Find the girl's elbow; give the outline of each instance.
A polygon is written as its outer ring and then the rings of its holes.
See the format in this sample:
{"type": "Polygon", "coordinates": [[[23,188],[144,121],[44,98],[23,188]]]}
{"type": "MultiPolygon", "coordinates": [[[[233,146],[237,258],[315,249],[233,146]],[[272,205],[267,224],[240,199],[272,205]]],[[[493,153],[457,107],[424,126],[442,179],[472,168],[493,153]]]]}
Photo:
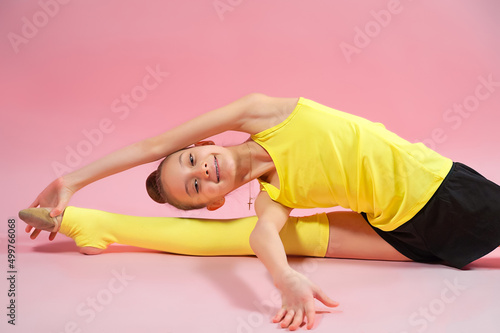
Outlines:
{"type": "Polygon", "coordinates": [[[263,98],[269,97],[268,96],[262,93],[253,92],[255,93],[250,93],[246,95],[245,95],[244,99],[245,98],[252,101],[259,101],[263,98]]]}
{"type": "Polygon", "coordinates": [[[262,243],[262,239],[265,238],[265,230],[262,229],[262,226],[257,225],[253,230],[250,235],[249,238],[249,242],[250,246],[254,251],[260,247],[262,243]]]}
{"type": "Polygon", "coordinates": [[[251,93],[244,96],[243,99],[245,102],[247,109],[251,110],[254,108],[261,108],[264,103],[266,103],[268,96],[264,94],[260,93],[251,93]]]}
{"type": "Polygon", "coordinates": [[[255,252],[255,249],[258,243],[259,238],[258,235],[258,231],[254,228],[249,237],[249,244],[253,251],[254,250],[255,252]]]}

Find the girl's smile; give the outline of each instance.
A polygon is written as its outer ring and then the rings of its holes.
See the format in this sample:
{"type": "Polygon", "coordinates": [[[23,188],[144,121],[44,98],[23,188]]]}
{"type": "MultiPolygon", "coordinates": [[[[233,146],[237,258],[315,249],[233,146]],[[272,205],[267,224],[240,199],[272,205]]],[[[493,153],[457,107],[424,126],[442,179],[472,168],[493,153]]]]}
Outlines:
{"type": "Polygon", "coordinates": [[[226,147],[217,146],[212,144],[206,145],[200,145],[179,151],[168,156],[161,167],[161,183],[169,202],[174,201],[178,206],[189,207],[201,207],[206,206],[211,210],[210,206],[218,202],[223,202],[225,195],[251,180],[260,176],[274,168],[271,158],[263,148],[250,140],[242,145],[226,147]]]}
{"type": "Polygon", "coordinates": [[[222,198],[236,187],[238,175],[238,172],[242,169],[237,167],[237,158],[232,149],[213,145],[205,145],[182,150],[169,156],[165,162],[163,167],[161,181],[166,191],[177,201],[181,203],[197,206],[203,204],[207,205],[222,198]]]}
{"type": "Polygon", "coordinates": [[[218,157],[214,156],[214,162],[216,174],[217,180],[217,184],[220,180],[220,171],[217,158],[218,157]]]}

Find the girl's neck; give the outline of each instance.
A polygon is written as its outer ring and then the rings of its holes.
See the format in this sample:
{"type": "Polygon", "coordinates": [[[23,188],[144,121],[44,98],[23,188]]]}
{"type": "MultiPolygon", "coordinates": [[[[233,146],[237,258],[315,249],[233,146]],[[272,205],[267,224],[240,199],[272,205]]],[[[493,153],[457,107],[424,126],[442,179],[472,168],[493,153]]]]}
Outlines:
{"type": "Polygon", "coordinates": [[[232,147],[237,157],[238,165],[238,175],[237,179],[242,182],[240,186],[254,179],[256,179],[276,169],[270,156],[266,150],[252,140],[250,138],[249,140],[239,145],[232,147]]]}
{"type": "Polygon", "coordinates": [[[261,146],[252,140],[248,140],[245,144],[247,144],[251,152],[252,168],[252,176],[251,174],[252,179],[259,178],[271,172],[275,171],[275,166],[273,161],[271,157],[267,151],[261,146]]]}

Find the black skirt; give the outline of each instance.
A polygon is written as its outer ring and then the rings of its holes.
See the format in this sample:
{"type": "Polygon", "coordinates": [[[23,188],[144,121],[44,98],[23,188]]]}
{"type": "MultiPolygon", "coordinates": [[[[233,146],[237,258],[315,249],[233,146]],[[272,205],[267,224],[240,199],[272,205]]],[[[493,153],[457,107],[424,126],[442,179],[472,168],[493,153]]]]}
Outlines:
{"type": "MultiPolygon", "coordinates": [[[[462,268],[466,265],[496,249],[500,244],[500,186],[490,181],[471,168],[459,162],[454,162],[450,171],[438,189],[424,207],[410,220],[394,230],[387,232],[372,226],[377,233],[403,255],[417,262],[440,263],[457,268],[462,268]]],[[[363,217],[368,221],[366,214],[362,213],[363,217]]]]}

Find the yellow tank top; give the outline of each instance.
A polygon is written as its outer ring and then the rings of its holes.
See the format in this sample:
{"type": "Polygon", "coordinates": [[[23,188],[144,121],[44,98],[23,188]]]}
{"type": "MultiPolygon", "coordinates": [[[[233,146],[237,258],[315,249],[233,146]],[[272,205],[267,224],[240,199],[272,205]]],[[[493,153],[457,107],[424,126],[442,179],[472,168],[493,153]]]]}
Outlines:
{"type": "Polygon", "coordinates": [[[427,203],[451,169],[452,161],[431,150],[421,143],[411,143],[385,129],[384,125],[353,115],[336,110],[301,97],[292,113],[280,124],[250,137],[269,153],[277,170],[280,184],[279,189],[259,179],[263,188],[273,200],[292,208],[321,208],[339,206],[358,212],[365,212],[371,224],[385,231],[391,231],[408,221],[427,203]]]}

